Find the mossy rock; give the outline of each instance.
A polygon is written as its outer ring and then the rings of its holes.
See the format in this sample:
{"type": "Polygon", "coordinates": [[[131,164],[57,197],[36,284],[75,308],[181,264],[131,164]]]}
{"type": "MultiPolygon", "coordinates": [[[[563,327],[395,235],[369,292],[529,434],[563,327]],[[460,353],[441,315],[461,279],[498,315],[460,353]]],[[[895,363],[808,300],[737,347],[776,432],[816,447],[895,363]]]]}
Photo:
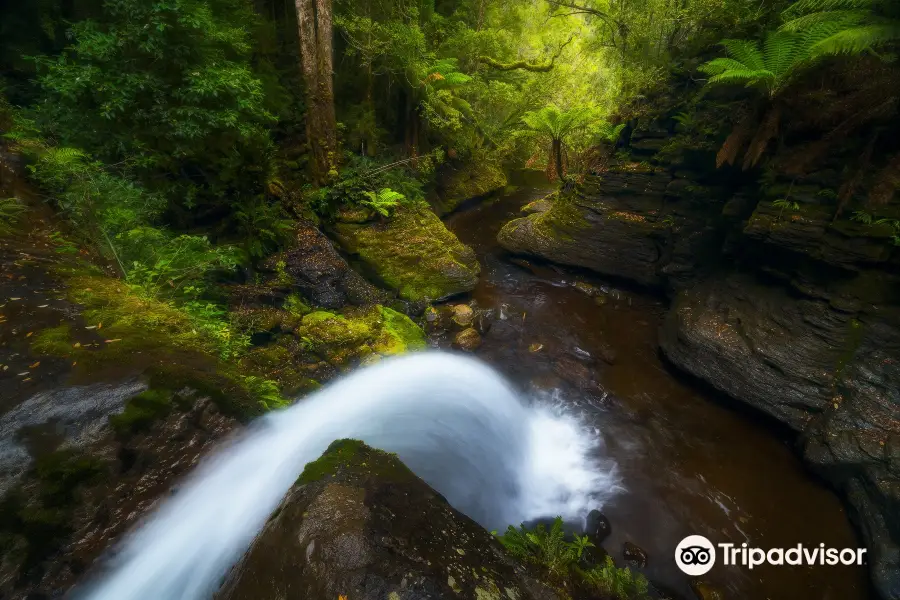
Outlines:
{"type": "Polygon", "coordinates": [[[480,266],[472,249],[459,241],[427,206],[419,204],[398,209],[392,218],[383,222],[357,223],[337,222],[331,230],[344,250],[359,259],[374,276],[406,300],[416,301],[441,299],[474,289],[477,282],[480,266]]]}
{"type": "Polygon", "coordinates": [[[215,596],[216,600],[239,600],[245,598],[352,598],[356,600],[411,600],[415,598],[458,598],[462,600],[548,600],[560,598],[554,591],[532,578],[525,566],[513,559],[489,532],[447,504],[446,500],[410,471],[396,455],[374,449],[357,440],[337,440],[317,460],[309,464],[215,596]]]}
{"type": "Polygon", "coordinates": [[[432,205],[436,213],[442,216],[451,212],[464,202],[470,199],[482,197],[503,189],[507,184],[507,176],[499,166],[487,161],[479,161],[465,164],[462,168],[445,171],[440,184],[439,196],[433,200],[432,205]]]}
{"type": "Polygon", "coordinates": [[[384,306],[377,305],[366,309],[352,309],[343,314],[319,310],[308,314],[303,318],[298,334],[321,357],[336,365],[342,365],[374,355],[387,356],[425,348],[424,332],[405,315],[384,306]]]}

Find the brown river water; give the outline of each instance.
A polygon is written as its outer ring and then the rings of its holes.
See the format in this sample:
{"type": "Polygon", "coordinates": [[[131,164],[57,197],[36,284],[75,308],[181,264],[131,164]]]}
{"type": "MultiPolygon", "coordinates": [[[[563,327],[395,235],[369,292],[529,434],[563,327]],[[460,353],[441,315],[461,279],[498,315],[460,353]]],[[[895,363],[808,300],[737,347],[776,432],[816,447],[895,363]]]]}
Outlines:
{"type": "MultiPolygon", "coordinates": [[[[765,549],[797,546],[856,547],[861,545],[836,494],[806,470],[794,452],[789,432],[669,368],[657,351],[657,338],[666,300],[596,277],[508,257],[496,241],[496,234],[506,221],[520,215],[519,207],[549,191],[529,188],[512,192],[458,212],[447,219],[448,227],[476,250],[484,270],[473,296],[481,307],[502,311],[477,354],[522,386],[545,394],[558,389],[559,400],[582,413],[585,420],[598,430],[605,443],[604,454],[616,462],[625,489],[602,509],[612,524],[612,534],[603,545],[621,565],[623,543],[630,541],[644,549],[650,558],[643,572],[650,580],[690,598],[689,578],[676,567],[673,555],[678,542],[689,534],[704,535],[714,543],[732,542],[765,549]],[[576,280],[609,290],[604,305],[572,286],[576,280]],[[611,350],[616,354],[612,366],[592,358],[611,350]],[[585,375],[596,380],[584,384],[585,375]]],[[[720,589],[729,600],[856,600],[872,596],[864,566],[763,566],[752,569],[720,564],[702,578],[720,589]]]]}

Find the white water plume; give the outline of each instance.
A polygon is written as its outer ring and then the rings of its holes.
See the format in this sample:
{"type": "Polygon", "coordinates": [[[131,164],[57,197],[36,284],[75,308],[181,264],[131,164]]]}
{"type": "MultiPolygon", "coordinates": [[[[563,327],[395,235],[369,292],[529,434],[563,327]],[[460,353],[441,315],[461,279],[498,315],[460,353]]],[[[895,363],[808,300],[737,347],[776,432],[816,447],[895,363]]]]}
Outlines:
{"type": "Polygon", "coordinates": [[[354,438],[396,454],[455,507],[488,528],[505,529],[506,525],[559,514],[568,520],[580,520],[591,508],[598,508],[617,486],[615,471],[595,463],[599,439],[572,417],[549,408],[528,405],[497,373],[477,360],[435,351],[391,359],[348,375],[287,409],[266,415],[203,462],[182,487],[122,543],[105,576],[76,596],[92,600],[198,600],[210,597],[230,566],[237,561],[309,461],[315,460],[334,439],[354,438]]]}

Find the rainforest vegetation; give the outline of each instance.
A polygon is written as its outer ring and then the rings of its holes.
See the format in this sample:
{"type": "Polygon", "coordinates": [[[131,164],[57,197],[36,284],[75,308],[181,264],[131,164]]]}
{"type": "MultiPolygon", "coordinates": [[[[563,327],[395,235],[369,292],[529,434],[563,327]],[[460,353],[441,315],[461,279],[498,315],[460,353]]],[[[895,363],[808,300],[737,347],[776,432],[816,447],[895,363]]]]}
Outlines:
{"type": "MultiPolygon", "coordinates": [[[[212,384],[246,397],[229,413],[243,419],[285,404],[289,396],[315,388],[325,375],[295,366],[296,356],[315,355],[316,367],[352,367],[378,356],[426,346],[419,324],[446,317],[430,304],[475,287],[479,261],[439,220],[463,203],[536,176],[563,192],[610,174],[707,170],[732,193],[741,185],[770,204],[769,231],[811,208],[825,213],[829,228],[879,242],[877,255],[896,256],[900,235],[900,2],[892,0],[188,0],[34,0],[0,5],[0,159],[16,164],[31,193],[19,196],[0,187],[0,239],[30,228],[29,213],[51,214],[53,252],[81,263],[56,272],[68,278],[69,300],[83,308],[88,329],[102,329],[115,361],[130,352],[156,357],[189,350],[214,357],[222,379],[212,384]],[[356,270],[335,303],[291,288],[295,265],[322,248],[317,236],[330,239],[356,270]],[[250,313],[234,310],[235,292],[271,303],[250,313]],[[363,307],[350,316],[336,312],[348,303],[363,307]]],[[[551,573],[552,578],[620,597],[644,597],[647,581],[606,561],[582,571],[586,540],[564,541],[558,522],[549,530],[510,529],[501,539],[512,554],[551,573]]],[[[179,392],[167,383],[137,395],[112,423],[118,435],[131,434],[174,409],[179,392]]],[[[94,355],[62,324],[29,336],[29,351],[86,368],[94,355]]],[[[49,524],[20,517],[2,531],[46,532],[46,540],[30,548],[26,563],[37,564],[64,536],[68,515],[49,524]]],[[[681,215],[669,215],[648,226],[653,237],[673,236],[681,215]]],[[[560,202],[551,217],[573,227],[584,219],[560,202]]],[[[696,202],[718,203],[719,216],[731,195],[711,199],[700,186],[688,186],[696,202]]],[[[446,318],[470,328],[478,315],[468,311],[446,318]]],[[[72,499],[68,488],[43,507],[55,510],[72,499]]],[[[645,217],[618,210],[609,216],[645,225],[645,217]]],[[[822,254],[857,254],[853,242],[822,254]]]]}
{"type": "MultiPolygon", "coordinates": [[[[852,203],[859,219],[878,222],[900,175],[894,121],[898,102],[894,54],[900,26],[894,3],[876,0],[726,0],[549,1],[429,0],[304,1],[182,0],[167,2],[112,0],[78,3],[45,0],[3,7],[1,54],[4,138],[29,160],[29,173],[53,207],[73,225],[71,234],[91,243],[129,285],[189,310],[216,300],[208,288],[209,278],[252,266],[288,242],[297,216],[326,220],[346,206],[370,207],[386,218],[396,206],[425,202],[466,171],[476,178],[512,168],[544,167],[551,178],[572,178],[603,167],[627,132],[627,123],[643,114],[669,110],[678,120],[678,134],[696,144],[721,144],[716,163],[768,169],[767,149],[810,136],[812,127],[824,132],[798,147],[785,169],[800,173],[827,152],[829,144],[852,133],[866,140],[857,164],[846,165],[845,185],[834,193],[836,213],[852,203]],[[795,113],[798,103],[812,107],[804,120],[795,113]]],[[[4,199],[4,227],[16,219],[15,200],[4,199]]]]}

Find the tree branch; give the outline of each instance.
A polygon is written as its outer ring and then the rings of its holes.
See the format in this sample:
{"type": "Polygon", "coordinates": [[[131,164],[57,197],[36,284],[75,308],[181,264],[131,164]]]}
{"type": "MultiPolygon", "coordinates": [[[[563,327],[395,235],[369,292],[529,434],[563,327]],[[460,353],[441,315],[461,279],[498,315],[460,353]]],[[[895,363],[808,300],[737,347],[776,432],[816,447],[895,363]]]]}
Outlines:
{"type": "Polygon", "coordinates": [[[575,36],[573,34],[567,41],[560,46],[548,62],[542,63],[534,63],[526,61],[519,61],[508,63],[503,63],[487,56],[479,56],[480,61],[495,69],[503,71],[521,70],[525,70],[533,72],[549,72],[554,68],[555,62],[560,56],[566,46],[572,42],[575,36]]]}

